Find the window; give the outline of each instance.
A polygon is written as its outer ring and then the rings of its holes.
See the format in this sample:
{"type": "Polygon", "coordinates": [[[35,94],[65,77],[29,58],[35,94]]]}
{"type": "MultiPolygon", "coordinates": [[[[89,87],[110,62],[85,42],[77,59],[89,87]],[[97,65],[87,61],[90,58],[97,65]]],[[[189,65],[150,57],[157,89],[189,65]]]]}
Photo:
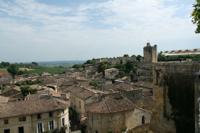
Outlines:
{"type": "Polygon", "coordinates": [[[61,119],[62,125],[63,126],[65,126],[65,118],[63,118],[61,119]]]}
{"type": "Polygon", "coordinates": [[[43,125],[40,121],[37,125],[37,133],[42,133],[43,131],[43,125]]]}
{"type": "Polygon", "coordinates": [[[18,127],[18,133],[24,133],[24,127],[18,127]]]}
{"type": "Polygon", "coordinates": [[[142,124],[145,124],[145,118],[146,117],[142,116],[142,124]]]}
{"type": "Polygon", "coordinates": [[[49,130],[53,130],[54,128],[54,121],[52,120],[50,121],[49,122],[49,130]]]}
{"type": "Polygon", "coordinates": [[[49,117],[53,117],[53,113],[51,112],[49,112],[49,117]]]}
{"type": "Polygon", "coordinates": [[[19,117],[19,121],[21,122],[26,121],[26,117],[19,117]]]}
{"type": "Polygon", "coordinates": [[[4,129],[4,133],[10,133],[10,129],[4,129]]]}
{"type": "Polygon", "coordinates": [[[8,119],[5,119],[4,122],[4,124],[8,124],[9,123],[8,119]]]}
{"type": "Polygon", "coordinates": [[[41,114],[38,114],[37,117],[37,119],[41,119],[41,114]]]}

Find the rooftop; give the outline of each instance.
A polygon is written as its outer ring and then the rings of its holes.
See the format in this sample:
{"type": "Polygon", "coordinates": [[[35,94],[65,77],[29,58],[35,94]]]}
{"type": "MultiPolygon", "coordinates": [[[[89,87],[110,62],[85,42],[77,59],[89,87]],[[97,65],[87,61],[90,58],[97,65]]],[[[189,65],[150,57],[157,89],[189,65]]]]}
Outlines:
{"type": "Polygon", "coordinates": [[[86,99],[94,95],[95,93],[89,90],[84,88],[85,87],[77,86],[70,86],[72,87],[68,87],[68,91],[72,93],[74,95],[82,99],[86,99]]]}
{"type": "Polygon", "coordinates": [[[179,55],[196,55],[200,54],[200,49],[194,49],[190,50],[186,49],[187,50],[175,50],[169,51],[165,51],[161,54],[168,56],[179,55]]]}
{"type": "Polygon", "coordinates": [[[52,111],[61,110],[63,110],[67,108],[68,107],[68,103],[64,101],[52,98],[48,98],[48,99],[29,100],[23,101],[12,102],[4,103],[0,103],[0,119],[2,118],[13,117],[20,116],[31,115],[40,113],[44,113],[52,111]]]}
{"type": "Polygon", "coordinates": [[[130,100],[125,97],[124,97],[119,94],[114,94],[110,95],[102,96],[100,101],[92,104],[87,108],[88,112],[97,113],[113,113],[125,111],[132,110],[134,109],[134,105],[133,104],[130,100]]]}

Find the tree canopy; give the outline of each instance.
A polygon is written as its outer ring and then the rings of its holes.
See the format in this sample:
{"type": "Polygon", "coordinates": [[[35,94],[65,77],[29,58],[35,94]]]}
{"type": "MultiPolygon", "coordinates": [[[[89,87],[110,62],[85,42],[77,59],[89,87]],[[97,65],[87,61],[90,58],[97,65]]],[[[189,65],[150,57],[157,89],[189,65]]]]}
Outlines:
{"type": "Polygon", "coordinates": [[[15,64],[11,64],[7,69],[7,70],[12,76],[14,80],[16,74],[17,74],[19,70],[17,66],[15,64]]]}
{"type": "Polygon", "coordinates": [[[199,33],[200,33],[200,0],[195,0],[197,1],[195,5],[194,4],[194,9],[192,13],[192,22],[197,25],[196,31],[194,32],[199,33]]]}

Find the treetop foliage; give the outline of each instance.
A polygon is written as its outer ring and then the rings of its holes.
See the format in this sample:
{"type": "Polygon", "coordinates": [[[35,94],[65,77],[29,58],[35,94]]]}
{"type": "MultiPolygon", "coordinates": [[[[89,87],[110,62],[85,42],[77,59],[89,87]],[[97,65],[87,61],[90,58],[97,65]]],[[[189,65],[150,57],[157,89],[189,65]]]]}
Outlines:
{"type": "Polygon", "coordinates": [[[197,25],[196,31],[194,32],[199,33],[200,33],[200,0],[196,0],[196,4],[192,6],[194,7],[194,9],[192,13],[192,22],[197,25]]]}

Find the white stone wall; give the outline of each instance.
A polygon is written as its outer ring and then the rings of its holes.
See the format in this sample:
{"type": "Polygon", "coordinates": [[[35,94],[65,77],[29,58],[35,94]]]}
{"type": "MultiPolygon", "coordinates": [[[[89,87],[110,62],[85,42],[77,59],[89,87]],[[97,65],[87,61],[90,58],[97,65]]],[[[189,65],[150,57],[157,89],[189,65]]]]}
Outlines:
{"type": "Polygon", "coordinates": [[[135,108],[134,111],[127,112],[125,116],[126,116],[126,119],[125,124],[128,129],[130,129],[134,128],[138,126],[141,126],[142,124],[142,119],[143,115],[145,119],[145,124],[149,124],[151,119],[151,114],[152,116],[151,112],[143,110],[144,109],[135,108]]]}
{"type": "Polygon", "coordinates": [[[26,116],[26,121],[22,122],[19,121],[19,117],[15,117],[0,119],[0,133],[3,133],[4,131],[4,129],[10,129],[10,133],[18,133],[18,127],[24,127],[24,132],[27,133],[37,133],[37,124],[38,122],[42,122],[44,131],[48,131],[49,130],[49,126],[48,124],[50,120],[53,120],[54,122],[54,128],[61,128],[62,126],[61,118],[65,118],[65,125],[67,128],[66,133],[69,133],[69,129],[70,125],[69,122],[69,118],[68,109],[67,109],[63,111],[54,111],[53,113],[53,117],[49,117],[49,113],[42,113],[41,115],[41,119],[39,119],[37,118],[37,114],[33,115],[26,116]],[[8,119],[9,124],[4,124],[4,120],[7,119],[8,119]]]}

